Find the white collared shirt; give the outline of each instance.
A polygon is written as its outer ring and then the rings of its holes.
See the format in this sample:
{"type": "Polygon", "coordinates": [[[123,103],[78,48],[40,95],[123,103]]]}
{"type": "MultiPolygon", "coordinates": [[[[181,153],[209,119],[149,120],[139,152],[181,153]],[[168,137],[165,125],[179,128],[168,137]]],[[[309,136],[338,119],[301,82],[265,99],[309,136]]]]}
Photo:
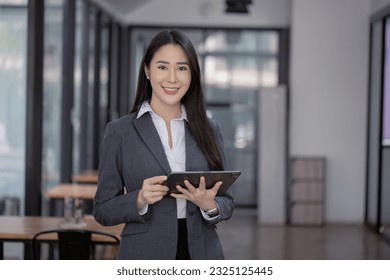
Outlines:
{"type": "MultiPolygon", "coordinates": [[[[180,118],[172,119],[170,125],[171,125],[172,145],[172,149],[169,145],[168,131],[163,118],[153,112],[152,108],[148,102],[144,102],[141,106],[137,116],[137,118],[148,112],[150,113],[153,122],[156,128],[163,145],[164,149],[166,155],[172,172],[186,171],[186,159],[185,136],[185,125],[184,121],[188,121],[186,111],[183,105],[181,107],[181,114],[180,118]]],[[[186,218],[186,199],[176,199],[177,207],[177,219],[186,218]]],[[[147,205],[146,208],[141,210],[140,212],[147,212],[147,205]]]]}

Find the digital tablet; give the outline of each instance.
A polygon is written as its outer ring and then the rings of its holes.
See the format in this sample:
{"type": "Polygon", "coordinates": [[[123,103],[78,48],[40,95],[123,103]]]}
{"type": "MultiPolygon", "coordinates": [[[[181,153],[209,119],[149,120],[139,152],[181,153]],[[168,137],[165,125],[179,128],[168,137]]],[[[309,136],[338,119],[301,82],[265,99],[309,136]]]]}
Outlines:
{"type": "Polygon", "coordinates": [[[197,187],[201,176],[205,177],[206,188],[212,188],[218,181],[222,181],[222,184],[217,194],[218,195],[223,195],[226,191],[240,175],[242,173],[239,171],[187,171],[185,172],[172,172],[168,177],[168,179],[163,184],[168,186],[171,193],[180,193],[175,186],[179,185],[185,188],[184,180],[188,180],[191,184],[197,187]]]}

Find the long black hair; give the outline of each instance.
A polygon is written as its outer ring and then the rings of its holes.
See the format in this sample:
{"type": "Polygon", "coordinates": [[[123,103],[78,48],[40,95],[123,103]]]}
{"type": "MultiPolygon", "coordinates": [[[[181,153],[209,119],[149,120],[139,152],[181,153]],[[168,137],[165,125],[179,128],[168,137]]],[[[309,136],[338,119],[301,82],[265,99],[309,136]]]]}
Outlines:
{"type": "Polygon", "coordinates": [[[144,55],[139,71],[138,82],[136,96],[131,112],[137,112],[141,104],[145,101],[151,100],[152,94],[152,87],[144,72],[145,66],[149,67],[152,59],[157,50],[163,46],[169,44],[179,45],[183,50],[187,56],[191,73],[191,83],[187,92],[182,99],[181,102],[185,107],[187,114],[188,122],[191,133],[205,157],[211,170],[223,170],[224,168],[222,159],[215,138],[213,131],[209,123],[206,113],[204,96],[201,81],[201,73],[198,60],[198,56],[192,43],[186,35],[178,31],[173,30],[171,31],[164,31],[157,34],[151,41],[144,55]]]}

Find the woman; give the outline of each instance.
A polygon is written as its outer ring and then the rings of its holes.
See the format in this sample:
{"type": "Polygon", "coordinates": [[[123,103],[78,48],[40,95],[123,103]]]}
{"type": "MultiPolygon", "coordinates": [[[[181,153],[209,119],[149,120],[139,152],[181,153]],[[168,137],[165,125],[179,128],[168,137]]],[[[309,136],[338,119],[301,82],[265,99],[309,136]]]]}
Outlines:
{"type": "Polygon", "coordinates": [[[217,183],[210,189],[206,190],[204,177],[200,179],[198,188],[185,181],[186,189],[178,186],[179,194],[169,194],[164,182],[171,171],[188,171],[223,170],[226,165],[222,137],[218,124],[206,116],[203,93],[201,86],[201,73],[195,50],[190,40],[183,34],[177,31],[165,31],[156,35],[149,44],[140,67],[136,98],[130,114],[108,124],[101,147],[98,190],[95,196],[93,214],[96,220],[103,225],[107,226],[125,223],[118,255],[118,259],[223,259],[224,255],[216,230],[215,224],[231,217],[234,207],[233,197],[228,192],[222,196],[216,196],[221,183],[217,183]]]}

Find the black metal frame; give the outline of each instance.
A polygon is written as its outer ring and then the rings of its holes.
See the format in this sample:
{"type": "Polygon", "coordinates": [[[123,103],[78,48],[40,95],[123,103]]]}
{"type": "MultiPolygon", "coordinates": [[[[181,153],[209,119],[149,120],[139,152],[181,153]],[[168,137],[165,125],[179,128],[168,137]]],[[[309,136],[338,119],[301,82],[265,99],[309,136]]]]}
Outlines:
{"type": "Polygon", "coordinates": [[[114,22],[110,22],[110,47],[109,45],[110,52],[110,65],[109,78],[110,82],[109,87],[109,111],[108,120],[113,120],[119,118],[119,89],[117,80],[120,75],[120,71],[119,66],[120,62],[119,49],[119,36],[120,28],[119,24],[114,22]]]}
{"type": "Polygon", "coordinates": [[[130,28],[121,26],[119,28],[119,48],[118,52],[120,53],[118,66],[119,68],[118,79],[117,81],[119,86],[118,90],[119,102],[118,107],[119,105],[119,116],[126,115],[130,110],[130,95],[129,91],[130,87],[129,88],[130,66],[130,28]]]}
{"type": "Polygon", "coordinates": [[[28,29],[27,52],[27,91],[26,114],[26,162],[25,185],[25,201],[25,215],[40,215],[41,211],[41,201],[42,147],[43,129],[42,125],[43,121],[43,70],[44,36],[44,5],[43,1],[28,1],[28,29]]]}
{"type": "Polygon", "coordinates": [[[93,109],[92,132],[92,168],[97,170],[99,158],[99,143],[100,139],[99,134],[100,97],[100,83],[101,55],[101,35],[102,17],[102,13],[98,10],[96,14],[96,17],[94,33],[95,33],[94,40],[94,73],[93,96],[93,109]]]}
{"type": "Polygon", "coordinates": [[[289,207],[291,194],[290,185],[291,176],[289,167],[290,155],[290,104],[289,81],[289,74],[290,66],[289,62],[290,54],[289,52],[290,48],[290,29],[282,29],[280,32],[280,40],[279,44],[280,48],[279,55],[279,84],[283,84],[286,85],[286,125],[285,129],[286,135],[285,152],[285,163],[286,161],[285,170],[285,187],[286,185],[285,203],[286,207],[285,212],[286,222],[290,224],[291,216],[290,209],[289,207]]]}

